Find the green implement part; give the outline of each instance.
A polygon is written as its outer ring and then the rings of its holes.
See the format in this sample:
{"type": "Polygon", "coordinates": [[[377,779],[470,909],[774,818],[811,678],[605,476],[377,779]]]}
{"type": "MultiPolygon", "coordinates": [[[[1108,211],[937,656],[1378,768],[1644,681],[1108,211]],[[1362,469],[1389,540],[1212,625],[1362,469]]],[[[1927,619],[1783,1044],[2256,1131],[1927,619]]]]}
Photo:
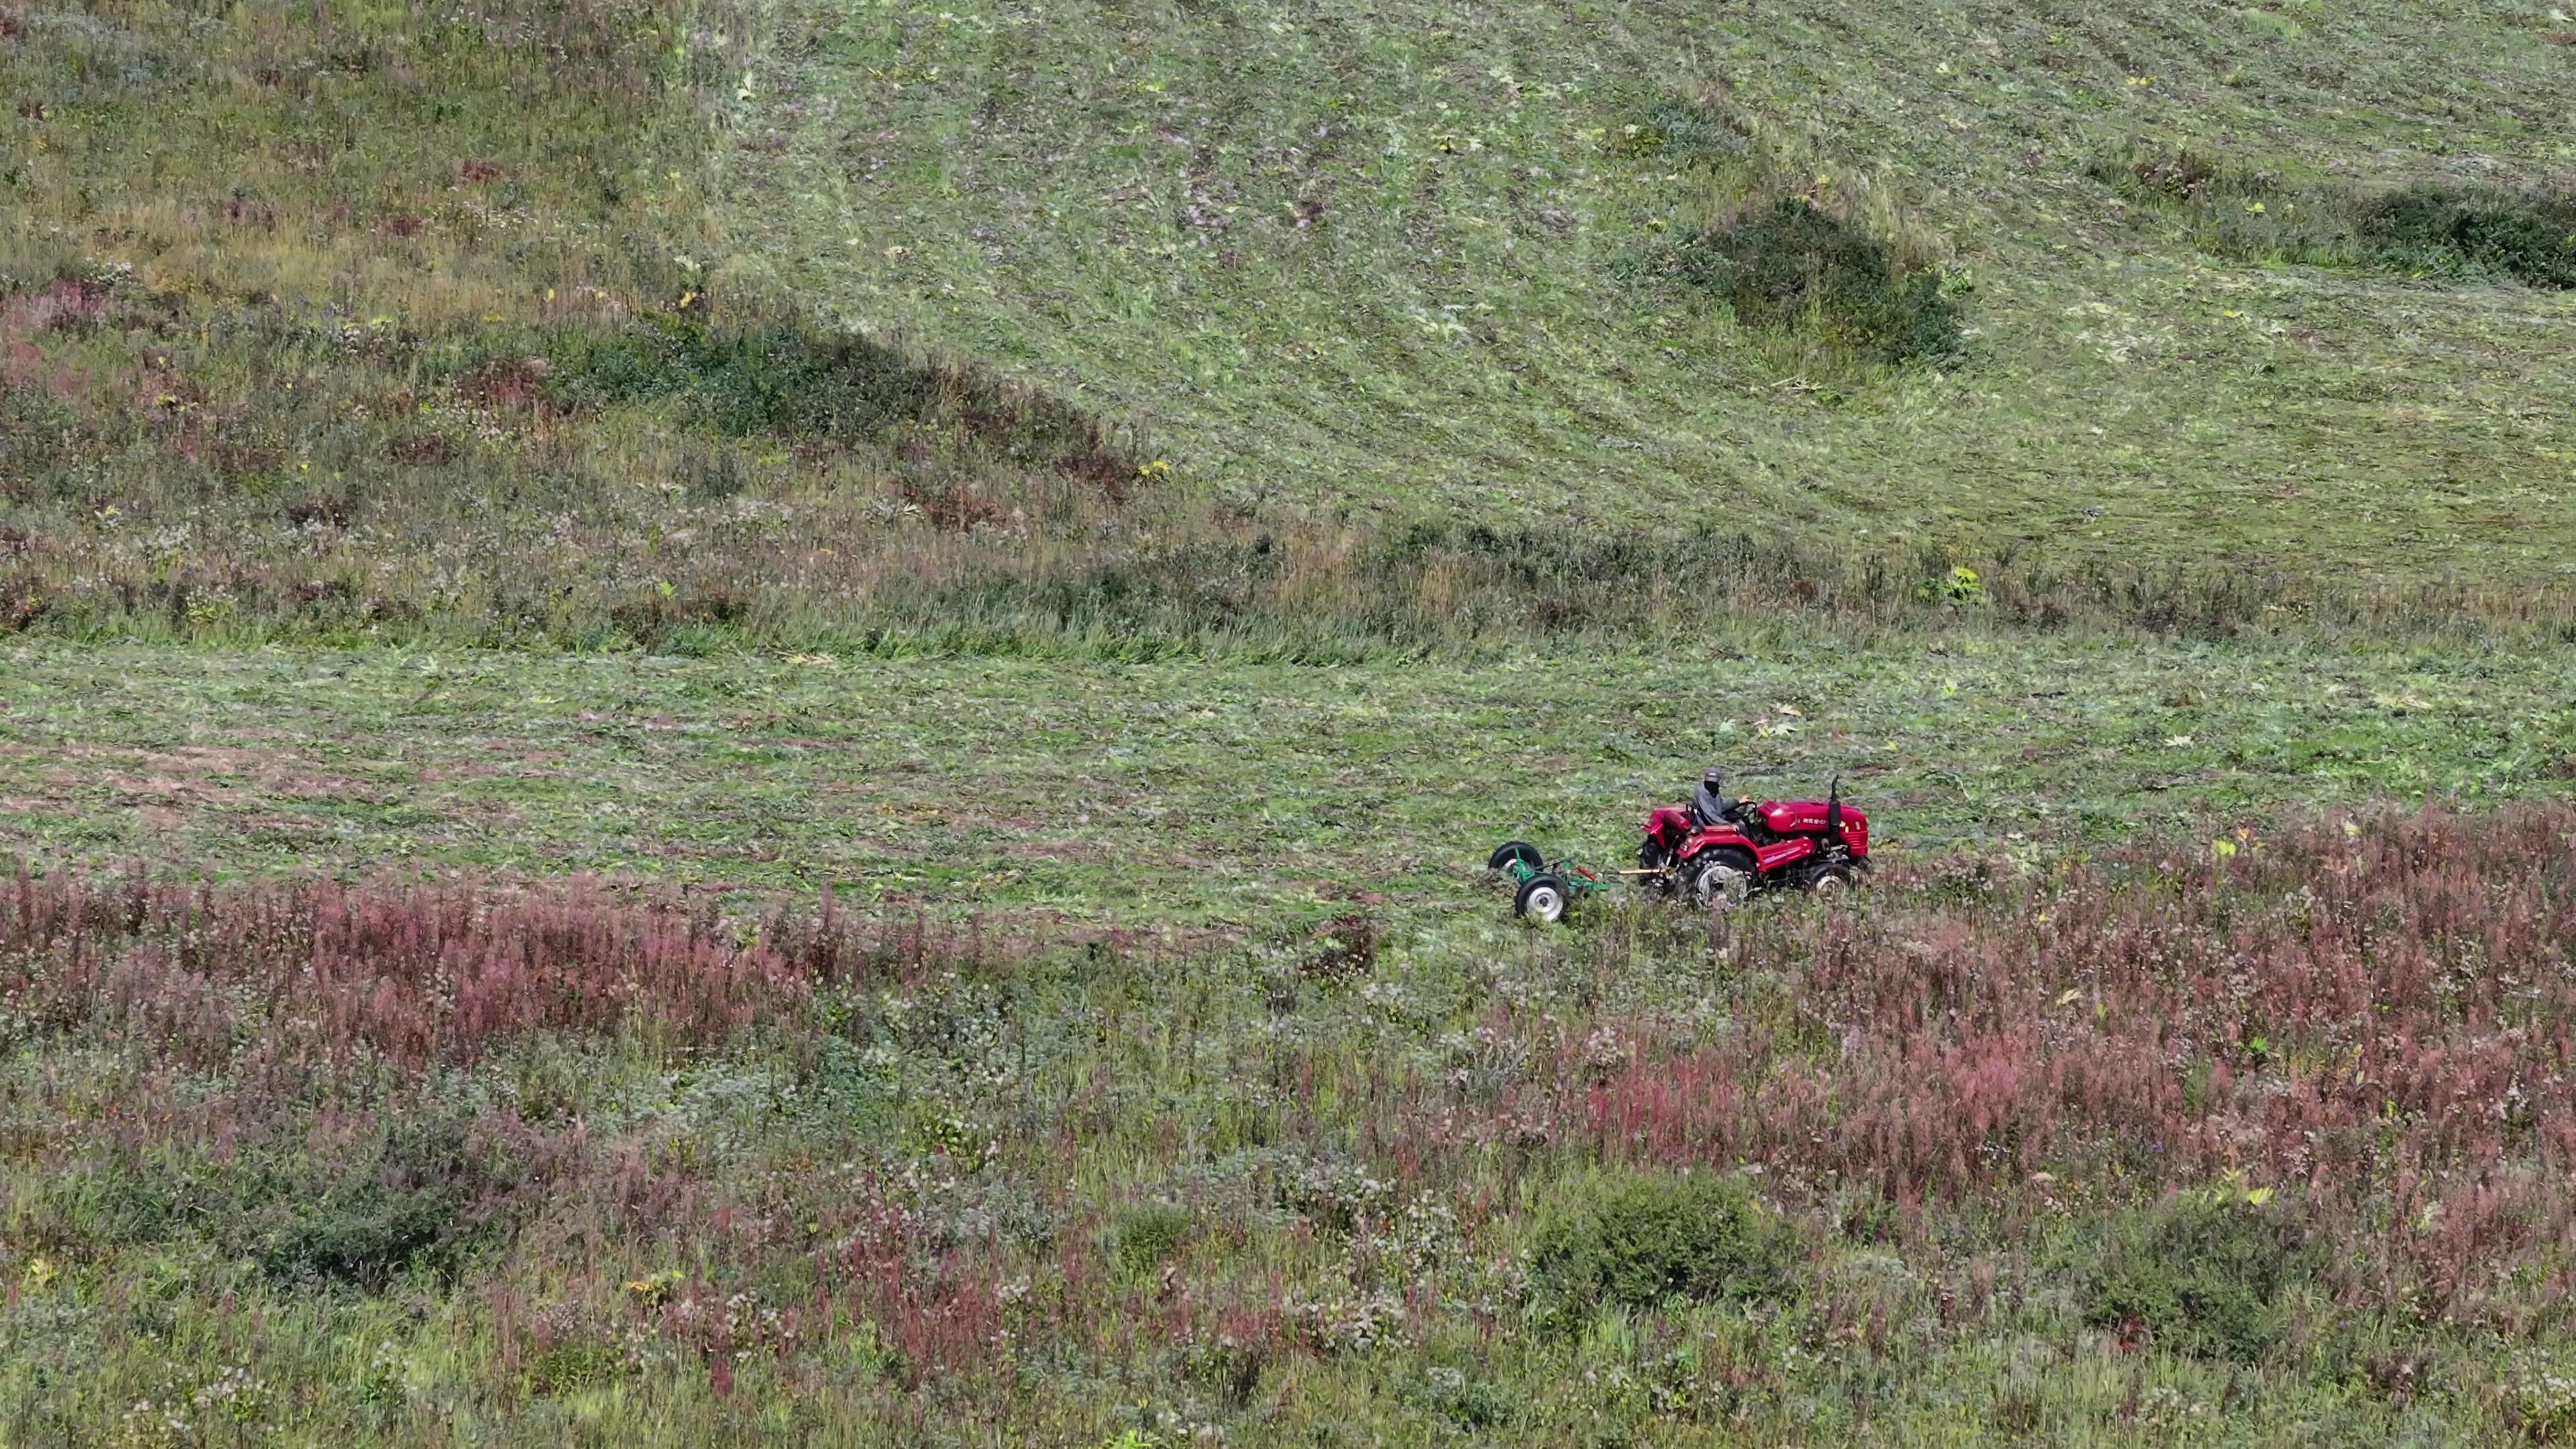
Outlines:
{"type": "Polygon", "coordinates": [[[1488,869],[1506,877],[1515,884],[1514,913],[1546,925],[1560,922],[1576,899],[1606,891],[1613,882],[1591,869],[1564,858],[1550,863],[1538,849],[1526,842],[1514,840],[1497,847],[1489,856],[1488,869]]]}

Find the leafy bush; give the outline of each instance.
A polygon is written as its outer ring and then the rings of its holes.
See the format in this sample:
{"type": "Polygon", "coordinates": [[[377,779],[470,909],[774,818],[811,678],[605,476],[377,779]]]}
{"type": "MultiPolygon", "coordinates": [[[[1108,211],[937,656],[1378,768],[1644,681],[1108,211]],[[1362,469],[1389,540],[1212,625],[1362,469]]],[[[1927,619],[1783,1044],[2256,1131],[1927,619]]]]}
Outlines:
{"type": "Polygon", "coordinates": [[[800,320],[766,320],[715,326],[693,313],[661,314],[613,331],[573,333],[558,343],[544,390],[549,398],[576,408],[679,400],[692,417],[722,434],[772,436],[847,446],[884,440],[899,423],[951,423],[1016,459],[1036,462],[1116,492],[1140,475],[1138,465],[1098,419],[1055,398],[1006,384],[975,370],[921,360],[869,337],[800,320]]]}
{"type": "Polygon", "coordinates": [[[2204,244],[2225,255],[2316,265],[2358,266],[2409,273],[2501,278],[2549,289],[2576,289],[2576,195],[2554,190],[2520,190],[2445,182],[2421,182],[2382,192],[2338,184],[2294,184],[2265,169],[2239,166],[2191,149],[2133,149],[2096,159],[2088,173],[2129,199],[2163,210],[2181,210],[2204,244]]]}
{"type": "Polygon", "coordinates": [[[2275,1205],[2232,1194],[2187,1196],[2136,1215],[2117,1229],[2107,1255],[2087,1273],[2084,1317],[2088,1325],[2134,1335],[2173,1352],[2196,1357],[2248,1361],[2259,1358],[2280,1337],[2282,1292],[2305,1266],[2306,1234],[2293,1216],[2275,1205]]]}
{"type": "Polygon", "coordinates": [[[1143,1272],[1160,1266],[1174,1253],[1188,1236],[1191,1220],[1185,1209],[1169,1204],[1155,1204],[1135,1210],[1118,1225],[1115,1235],[1115,1252],[1120,1263],[1130,1271],[1143,1272]]]}
{"type": "Polygon", "coordinates": [[[1955,565],[1939,577],[1926,581],[1917,592],[1923,599],[1942,602],[1954,607],[1967,607],[1983,602],[1985,597],[1984,585],[1977,571],[1965,565],[1955,565]]]}
{"type": "Polygon", "coordinates": [[[461,1120],[435,1120],[399,1124],[382,1139],[380,1152],[351,1162],[332,1180],[280,1192],[278,1202],[243,1204],[254,1215],[274,1214],[252,1254],[269,1276],[287,1282],[336,1282],[375,1292],[417,1266],[445,1272],[492,1219],[498,1202],[516,1182],[517,1168],[476,1150],[461,1120]]]}
{"type": "Polygon", "coordinates": [[[1635,1177],[1601,1193],[1585,1210],[1553,1223],[1541,1232],[1532,1261],[1532,1281],[1549,1307],[1560,1314],[1599,1303],[1645,1308],[1675,1297],[1705,1300],[1778,1300],[1796,1295],[1796,1247],[1782,1227],[1767,1220],[1759,1204],[1739,1183],[1707,1174],[1635,1177]]]}
{"type": "Polygon", "coordinates": [[[370,1183],[299,1207],[261,1243],[257,1258],[268,1275],[289,1282],[330,1280],[372,1290],[382,1287],[417,1262],[438,1260],[450,1242],[450,1228],[459,1205],[453,1192],[437,1187],[398,1189],[370,1183]]]}
{"type": "Polygon", "coordinates": [[[560,379],[548,389],[575,403],[633,403],[683,396],[708,425],[731,435],[772,433],[819,439],[871,438],[895,422],[926,415],[933,403],[934,376],[892,349],[857,336],[775,324],[720,331],[684,315],[660,318],[603,336],[583,336],[564,349],[560,379]]]}
{"type": "Polygon", "coordinates": [[[1746,212],[1718,226],[1684,236],[1661,250],[1655,267],[1685,283],[1725,298],[1743,326],[1812,330],[1890,364],[1954,353],[1961,339],[1959,311],[1936,269],[1900,258],[1893,248],[1808,198],[1794,195],[1746,212]]]}
{"type": "Polygon", "coordinates": [[[2437,270],[2448,264],[2553,289],[2576,289],[2576,196],[2560,193],[2516,193],[2419,184],[2360,201],[2354,208],[2357,230],[2386,259],[2417,258],[2437,270]]]}

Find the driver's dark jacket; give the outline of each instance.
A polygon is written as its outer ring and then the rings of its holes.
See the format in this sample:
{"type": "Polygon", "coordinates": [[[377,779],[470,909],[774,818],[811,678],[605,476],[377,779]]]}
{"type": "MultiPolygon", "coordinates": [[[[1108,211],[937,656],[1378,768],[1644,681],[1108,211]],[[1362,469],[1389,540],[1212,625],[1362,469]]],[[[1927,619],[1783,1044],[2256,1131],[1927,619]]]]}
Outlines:
{"type": "Polygon", "coordinates": [[[1704,780],[1696,789],[1692,801],[1692,810],[1702,827],[1711,826],[1724,822],[1728,803],[1720,799],[1704,780]]]}

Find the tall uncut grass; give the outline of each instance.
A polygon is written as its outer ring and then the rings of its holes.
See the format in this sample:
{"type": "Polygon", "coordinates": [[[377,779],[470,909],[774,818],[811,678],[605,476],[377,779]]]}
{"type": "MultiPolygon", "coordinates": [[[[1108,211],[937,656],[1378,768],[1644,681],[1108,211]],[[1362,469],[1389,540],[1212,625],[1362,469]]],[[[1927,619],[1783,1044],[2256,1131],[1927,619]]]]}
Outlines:
{"type": "Polygon", "coordinates": [[[2576,1040],[2576,810],[2537,807],[2276,825],[2020,875],[1965,864],[1894,872],[1848,912],[1769,902],[1716,920],[1646,908],[1559,935],[1391,937],[1357,917],[1308,940],[1039,942],[1000,923],[857,922],[830,910],[745,916],[590,884],[200,884],[19,874],[0,894],[0,1124],[13,1159],[0,1218],[0,1426],[18,1442],[750,1442],[767,1435],[964,1442],[1430,1437],[1550,1444],[1597,1435],[1790,1443],[1937,1432],[1946,1441],[2170,1442],[2177,1431],[2550,1437],[2565,1422],[2576,1040]]]}

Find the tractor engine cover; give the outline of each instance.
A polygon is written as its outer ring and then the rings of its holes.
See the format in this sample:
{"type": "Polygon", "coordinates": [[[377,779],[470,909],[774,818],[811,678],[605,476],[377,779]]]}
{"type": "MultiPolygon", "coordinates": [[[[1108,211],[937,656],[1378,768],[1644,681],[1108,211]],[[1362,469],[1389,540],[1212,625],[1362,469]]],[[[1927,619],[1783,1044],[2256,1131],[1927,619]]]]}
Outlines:
{"type": "MultiPolygon", "coordinates": [[[[1774,833],[1785,835],[1820,835],[1826,830],[1829,801],[1768,801],[1758,807],[1765,826],[1774,833]]],[[[1868,855],[1868,823],[1864,812],[1846,803],[1842,808],[1842,829],[1845,842],[1852,856],[1861,857],[1868,855]]]]}

